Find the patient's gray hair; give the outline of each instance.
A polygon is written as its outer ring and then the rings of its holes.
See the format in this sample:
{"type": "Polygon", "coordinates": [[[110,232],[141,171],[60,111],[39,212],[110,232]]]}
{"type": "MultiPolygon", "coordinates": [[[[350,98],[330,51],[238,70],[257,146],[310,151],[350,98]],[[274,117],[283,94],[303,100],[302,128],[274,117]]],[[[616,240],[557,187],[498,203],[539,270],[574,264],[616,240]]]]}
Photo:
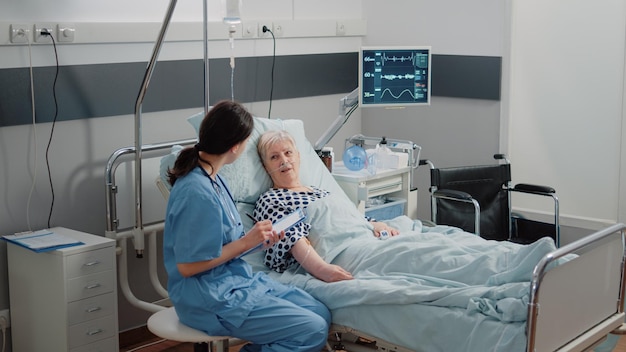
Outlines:
{"type": "Polygon", "coordinates": [[[264,163],[267,152],[269,147],[279,142],[288,141],[296,148],[296,144],[295,140],[291,134],[284,130],[270,130],[263,133],[260,137],[257,143],[257,151],[262,162],[264,163]]]}

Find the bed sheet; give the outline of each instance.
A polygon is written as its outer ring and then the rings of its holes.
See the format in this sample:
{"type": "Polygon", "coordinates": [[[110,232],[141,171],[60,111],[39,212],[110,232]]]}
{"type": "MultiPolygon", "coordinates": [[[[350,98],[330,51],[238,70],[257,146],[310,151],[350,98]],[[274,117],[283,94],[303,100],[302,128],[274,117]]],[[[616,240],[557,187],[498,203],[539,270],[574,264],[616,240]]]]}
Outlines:
{"type": "MultiPolygon", "coordinates": [[[[326,260],[343,266],[355,274],[355,280],[332,283],[321,282],[297,267],[280,274],[267,271],[262,262],[261,252],[244,258],[257,270],[265,271],[276,280],[302,288],[326,304],[332,310],[334,323],[346,326],[417,351],[524,351],[526,343],[525,333],[530,274],[538,259],[555,248],[549,239],[529,246],[506,243],[495,245],[476,236],[451,227],[423,227],[420,222],[401,216],[389,222],[401,231],[401,235],[384,241],[374,238],[366,223],[361,223],[362,216],[356,211],[354,219],[343,223],[352,229],[347,230],[334,219],[351,217],[341,213],[330,222],[337,231],[332,233],[319,222],[312,223],[312,228],[321,228],[327,239],[320,239],[318,234],[311,234],[315,246],[326,260]],[[448,272],[450,278],[442,278],[443,267],[455,267],[459,264],[437,262],[437,257],[455,261],[459,259],[459,243],[469,257],[474,257],[473,251],[483,253],[482,260],[472,260],[455,272],[448,272]],[[505,251],[511,254],[498,256],[506,263],[492,261],[491,251],[505,251]],[[464,276],[463,282],[471,282],[470,276],[482,281],[466,285],[453,279],[464,276]],[[407,273],[406,266],[413,268],[407,273]],[[508,270],[499,271],[502,266],[508,270]]],[[[351,209],[330,198],[328,203],[318,206],[336,214],[339,208],[351,209]]],[[[309,213],[314,219],[318,214],[316,208],[309,213]]]]}

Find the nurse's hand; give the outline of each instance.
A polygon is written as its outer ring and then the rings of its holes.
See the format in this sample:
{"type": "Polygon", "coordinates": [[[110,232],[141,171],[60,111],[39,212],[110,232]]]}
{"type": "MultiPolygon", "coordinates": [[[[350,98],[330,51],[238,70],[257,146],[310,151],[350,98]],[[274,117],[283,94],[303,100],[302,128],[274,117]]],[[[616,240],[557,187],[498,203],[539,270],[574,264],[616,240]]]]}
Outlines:
{"type": "Polygon", "coordinates": [[[272,224],[270,220],[264,220],[255,223],[248,233],[243,238],[248,241],[249,245],[250,245],[248,249],[256,246],[260,243],[263,243],[264,249],[272,246],[283,238],[285,235],[284,231],[277,233],[272,230],[272,224]]]}

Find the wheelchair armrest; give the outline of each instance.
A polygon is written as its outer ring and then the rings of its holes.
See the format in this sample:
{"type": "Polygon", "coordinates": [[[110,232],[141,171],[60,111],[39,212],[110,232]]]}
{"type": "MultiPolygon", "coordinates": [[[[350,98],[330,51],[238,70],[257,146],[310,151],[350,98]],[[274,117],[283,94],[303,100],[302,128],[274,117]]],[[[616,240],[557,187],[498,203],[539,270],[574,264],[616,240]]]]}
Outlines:
{"type": "MultiPolygon", "coordinates": [[[[461,191],[456,190],[444,189],[438,189],[432,193],[433,200],[441,198],[453,201],[458,201],[466,203],[472,203],[474,210],[474,233],[480,237],[480,218],[481,210],[480,205],[477,200],[472,197],[469,193],[461,191]]],[[[436,207],[433,207],[432,211],[433,221],[435,221],[436,217],[436,207]]]]}
{"type": "Polygon", "coordinates": [[[444,189],[439,189],[433,193],[433,197],[439,198],[443,197],[450,198],[454,200],[466,201],[470,201],[472,200],[472,196],[466,192],[454,190],[444,189]]]}
{"type": "Polygon", "coordinates": [[[514,186],[512,190],[527,193],[539,194],[546,195],[553,194],[556,192],[554,188],[547,186],[528,184],[518,184],[514,186]]]}
{"type": "Polygon", "coordinates": [[[430,160],[426,159],[420,159],[418,162],[418,166],[429,165],[430,169],[434,169],[434,165],[430,160]]]}

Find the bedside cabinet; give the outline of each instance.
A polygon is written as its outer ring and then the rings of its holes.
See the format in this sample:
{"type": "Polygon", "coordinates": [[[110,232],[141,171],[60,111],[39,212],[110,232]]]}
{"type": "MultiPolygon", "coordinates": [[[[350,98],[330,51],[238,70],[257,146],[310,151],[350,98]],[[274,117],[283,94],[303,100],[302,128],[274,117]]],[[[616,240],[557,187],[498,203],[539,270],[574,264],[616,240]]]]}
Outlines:
{"type": "Polygon", "coordinates": [[[346,168],[342,162],[334,162],[332,174],[334,178],[347,195],[354,203],[361,212],[367,214],[366,202],[369,198],[381,196],[390,197],[404,202],[404,209],[403,214],[397,215],[406,215],[413,219],[417,219],[417,189],[411,189],[411,168],[407,167],[396,169],[380,170],[374,175],[370,175],[367,170],[353,171],[346,168]]]}
{"type": "Polygon", "coordinates": [[[119,350],[117,310],[117,294],[115,240],[64,228],[58,227],[50,229],[59,234],[75,238],[85,244],[39,253],[7,242],[8,270],[13,351],[68,351],[72,352],[95,351],[109,352],[119,350]]]}

